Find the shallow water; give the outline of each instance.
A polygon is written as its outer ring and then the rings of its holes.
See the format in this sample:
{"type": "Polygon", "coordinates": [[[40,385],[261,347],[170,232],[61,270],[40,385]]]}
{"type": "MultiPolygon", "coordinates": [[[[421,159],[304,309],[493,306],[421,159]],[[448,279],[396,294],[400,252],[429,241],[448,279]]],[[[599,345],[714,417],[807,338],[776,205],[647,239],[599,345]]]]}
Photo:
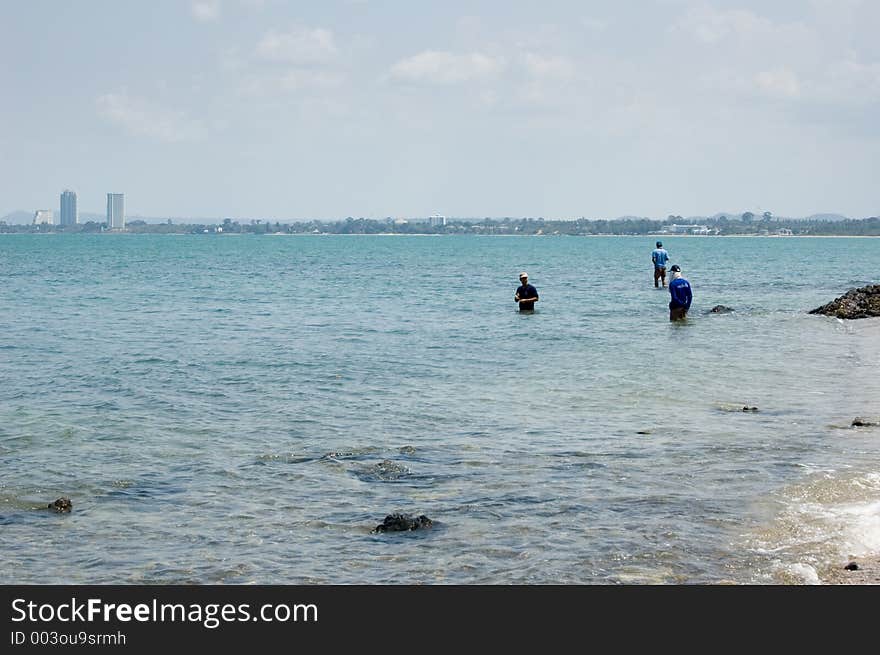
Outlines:
{"type": "Polygon", "coordinates": [[[853,417],[880,414],[880,319],[845,322],[805,313],[852,288],[876,282],[880,239],[664,238],[664,244],[694,287],[694,305],[686,323],[668,322],[668,292],[652,287],[650,255],[655,238],[302,236],[2,235],[0,243],[4,280],[0,310],[0,541],[3,583],[623,583],[812,583],[849,556],[880,551],[880,428],[850,428],[853,417]],[[428,515],[437,523],[431,531],[373,535],[369,531],[394,511],[428,515]],[[519,314],[513,301],[519,271],[525,269],[542,296],[535,314],[519,314]],[[73,499],[74,512],[59,516],[38,509],[62,494],[73,499]],[[733,314],[706,314],[717,303],[736,308],[733,314]]]}

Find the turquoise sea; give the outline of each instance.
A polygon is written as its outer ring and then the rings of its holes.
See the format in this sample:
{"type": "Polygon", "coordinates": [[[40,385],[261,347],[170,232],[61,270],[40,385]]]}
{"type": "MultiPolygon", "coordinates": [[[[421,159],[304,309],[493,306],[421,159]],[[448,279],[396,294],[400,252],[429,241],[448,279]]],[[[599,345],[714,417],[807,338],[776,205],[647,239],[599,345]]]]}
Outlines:
{"type": "Polygon", "coordinates": [[[149,235],[0,235],[0,524],[0,583],[529,584],[816,583],[854,557],[880,552],[880,428],[851,428],[853,417],[880,415],[880,319],[845,321],[806,314],[853,287],[879,282],[880,239],[663,237],[664,244],[694,288],[694,304],[685,323],[668,322],[668,291],[653,288],[650,254],[657,237],[345,236],[149,235]],[[427,515],[436,522],[430,531],[378,534],[369,532],[393,511],[427,515]],[[518,314],[512,297],[523,269],[542,296],[534,314],[518,314]],[[44,510],[59,495],[73,499],[73,513],[58,515],[44,510]],[[718,303],[735,308],[731,314],[707,314],[718,303]]]}

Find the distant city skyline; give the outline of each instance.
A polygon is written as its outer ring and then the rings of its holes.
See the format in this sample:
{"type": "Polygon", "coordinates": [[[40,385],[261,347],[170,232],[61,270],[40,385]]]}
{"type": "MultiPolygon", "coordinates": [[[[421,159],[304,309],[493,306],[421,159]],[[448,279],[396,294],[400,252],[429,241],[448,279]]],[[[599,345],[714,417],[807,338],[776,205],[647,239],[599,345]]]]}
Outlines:
{"type": "Polygon", "coordinates": [[[420,3],[359,0],[295,3],[272,0],[162,0],[152,3],[64,3],[36,0],[0,3],[0,57],[17,65],[0,68],[0,152],[0,215],[55,207],[61,189],[76,190],[79,209],[96,210],[108,189],[125,190],[134,204],[128,210],[147,216],[257,217],[268,220],[332,219],[348,216],[541,216],[546,218],[705,215],[724,209],[789,216],[835,213],[858,218],[880,214],[880,186],[875,181],[880,152],[880,39],[880,3],[857,0],[782,0],[778,2],[699,0],[629,3],[572,0],[420,3]]]}

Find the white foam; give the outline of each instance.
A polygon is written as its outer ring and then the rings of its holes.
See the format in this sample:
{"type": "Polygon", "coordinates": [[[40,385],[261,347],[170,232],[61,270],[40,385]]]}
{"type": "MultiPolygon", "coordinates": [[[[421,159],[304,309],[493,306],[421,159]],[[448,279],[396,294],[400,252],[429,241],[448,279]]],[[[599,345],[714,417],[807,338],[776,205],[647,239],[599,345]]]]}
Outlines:
{"type": "Polygon", "coordinates": [[[880,502],[873,503],[848,505],[839,508],[844,550],[842,554],[852,556],[880,553],[880,502]]]}
{"type": "Polygon", "coordinates": [[[817,585],[821,583],[817,572],[815,568],[809,564],[797,562],[799,563],[790,564],[788,568],[790,573],[803,580],[804,584],[813,584],[817,585]]]}

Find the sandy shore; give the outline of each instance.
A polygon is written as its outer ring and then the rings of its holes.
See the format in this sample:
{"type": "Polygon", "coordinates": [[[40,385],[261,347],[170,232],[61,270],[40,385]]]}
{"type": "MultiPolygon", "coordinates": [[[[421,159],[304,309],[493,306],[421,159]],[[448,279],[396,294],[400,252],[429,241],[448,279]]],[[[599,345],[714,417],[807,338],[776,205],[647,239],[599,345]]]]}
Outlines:
{"type": "Polygon", "coordinates": [[[840,584],[847,585],[871,585],[880,584],[880,556],[853,559],[852,562],[858,566],[858,570],[846,570],[847,562],[829,571],[821,577],[823,584],[829,584],[836,585],[840,584]]]}

